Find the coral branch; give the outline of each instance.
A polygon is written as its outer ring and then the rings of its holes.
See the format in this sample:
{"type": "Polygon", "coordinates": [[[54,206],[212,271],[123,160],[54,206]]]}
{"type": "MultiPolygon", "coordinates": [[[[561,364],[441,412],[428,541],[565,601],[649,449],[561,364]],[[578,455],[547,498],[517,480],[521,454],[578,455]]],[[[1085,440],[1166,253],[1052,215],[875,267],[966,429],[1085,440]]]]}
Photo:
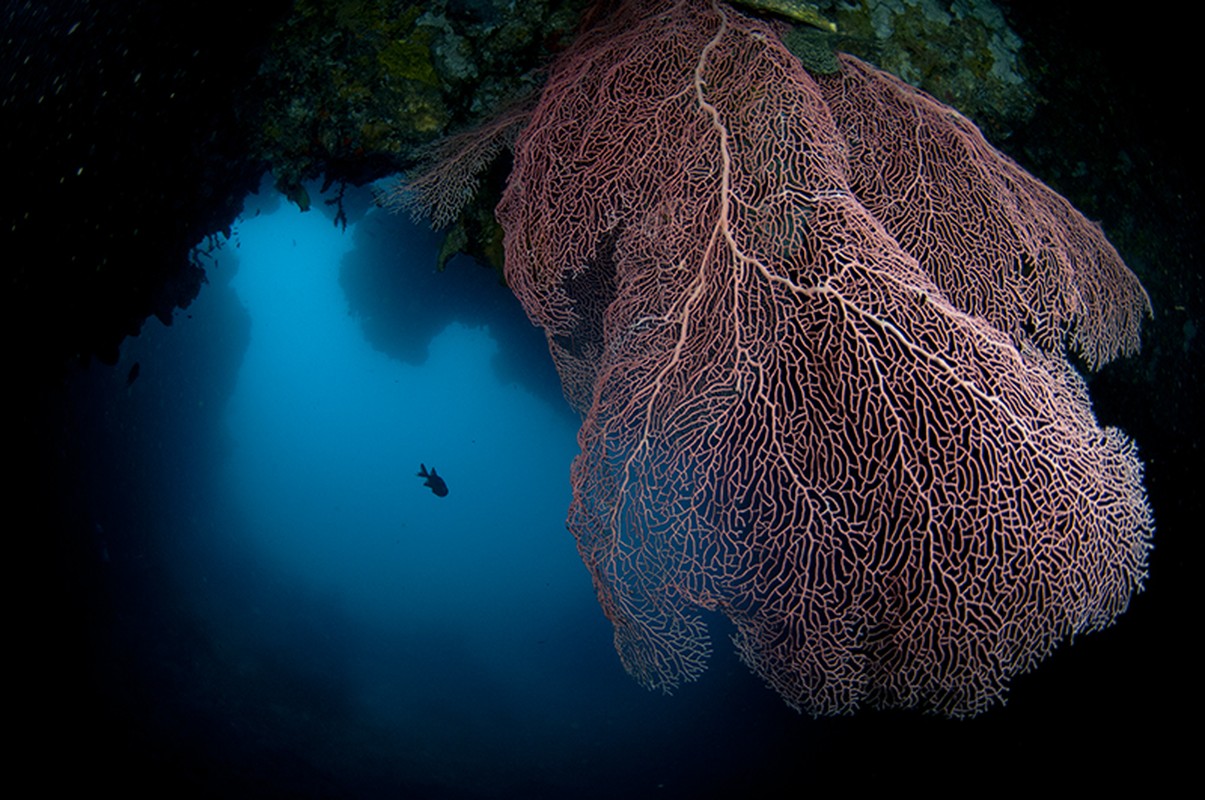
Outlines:
{"type": "Polygon", "coordinates": [[[516,147],[516,164],[498,214],[506,231],[506,278],[534,322],[545,329],[570,402],[584,414],[569,519],[626,668],[645,685],[668,690],[700,675],[711,648],[700,610],[719,610],[734,623],[740,656],[791,705],[814,714],[847,713],[861,706],[916,707],[952,716],[971,716],[1003,700],[1010,677],[1032,667],[1070,636],[1109,625],[1143,583],[1153,527],[1134,447],[1121,432],[1096,424],[1083,382],[1064,359],[1067,339],[1093,366],[1136,347],[1147,296],[1096,226],[990,146],[964,117],[848,56],[839,75],[814,80],[781,44],[774,29],[718,3],[685,0],[675,3],[629,2],[562,53],[516,147]]]}

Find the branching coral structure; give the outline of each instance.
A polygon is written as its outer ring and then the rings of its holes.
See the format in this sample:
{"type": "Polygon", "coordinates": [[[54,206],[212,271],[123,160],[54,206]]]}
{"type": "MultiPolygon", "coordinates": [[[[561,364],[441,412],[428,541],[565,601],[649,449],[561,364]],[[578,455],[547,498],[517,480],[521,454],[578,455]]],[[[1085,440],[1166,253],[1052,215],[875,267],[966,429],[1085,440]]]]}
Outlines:
{"type": "Polygon", "coordinates": [[[702,673],[711,648],[703,611],[717,611],[732,621],[741,658],[792,707],[818,716],[897,706],[965,718],[1004,700],[1011,677],[1035,666],[1063,640],[1112,624],[1144,582],[1153,527],[1135,447],[1120,431],[1097,425],[1083,381],[1067,361],[1065,347],[1075,348],[1092,368],[1136,348],[1148,297],[1098,227],[988,144],[965,117],[850,56],[837,76],[812,78],[781,43],[776,29],[719,3],[684,0],[672,3],[630,1],[562,52],[516,146],[515,167],[497,214],[505,230],[506,279],[534,323],[545,329],[568,399],[583,414],[569,520],[626,669],[645,686],[670,690],[702,673]]]}

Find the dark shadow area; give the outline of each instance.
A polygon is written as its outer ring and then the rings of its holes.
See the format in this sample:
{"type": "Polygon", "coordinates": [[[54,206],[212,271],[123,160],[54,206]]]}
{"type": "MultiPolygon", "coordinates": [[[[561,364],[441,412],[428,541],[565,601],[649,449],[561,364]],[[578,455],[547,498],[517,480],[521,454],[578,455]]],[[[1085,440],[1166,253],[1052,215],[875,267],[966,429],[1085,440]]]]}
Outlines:
{"type": "Polygon", "coordinates": [[[377,349],[405,363],[420,366],[426,361],[430,339],[453,321],[472,327],[486,327],[496,338],[509,344],[494,356],[493,366],[499,381],[517,383],[555,407],[567,408],[543,333],[528,321],[521,307],[496,271],[462,256],[453,258],[444,270],[437,270],[435,258],[408,258],[403,253],[437,252],[443,235],[407,223],[401,216],[372,208],[355,228],[354,247],[344,258],[339,280],[368,341],[377,349]]]}
{"type": "MultiPolygon", "coordinates": [[[[1044,54],[1042,94],[1049,99],[1028,131],[1000,145],[1103,225],[1151,294],[1157,316],[1143,328],[1144,350],[1091,378],[1095,413],[1137,440],[1157,525],[1149,585],[1113,628],[1080,638],[1013,683],[1008,705],[965,723],[895,712],[816,721],[791,712],[736,659],[723,618],[711,619],[713,657],[701,680],[667,696],[645,692],[623,672],[585,570],[564,527],[573,426],[544,342],[492,271],[460,259],[435,272],[435,236],[369,206],[366,193],[318,196],[305,222],[328,234],[342,208],[356,237],[339,274],[355,323],[379,353],[379,393],[353,394],[332,428],[282,427],[276,443],[388,442],[385,448],[315,449],[309,461],[234,437],[227,414],[263,319],[254,321],[230,284],[248,267],[239,231],[189,267],[193,247],[231,220],[261,179],[227,99],[254,74],[256,45],[282,4],[152,4],[65,2],[15,5],[0,16],[18,47],[0,55],[16,84],[0,109],[0,151],[12,174],[0,208],[5,260],[8,538],[12,763],[42,793],[91,791],[128,797],[681,798],[891,794],[1178,791],[1195,772],[1195,656],[1202,462],[1200,325],[1205,324],[1198,158],[1187,81],[1195,28],[1170,12],[1149,20],[1121,18],[1087,5],[1005,3],[1021,36],[1044,54]],[[228,465],[250,453],[254,479],[281,482],[284,501],[259,519],[306,522],[269,532],[232,500],[228,465]],[[448,478],[449,496],[435,497],[414,474],[422,460],[448,478]],[[322,539],[312,573],[285,559],[322,539]],[[393,413],[405,435],[379,422],[393,413]]],[[[294,209],[264,190],[243,205],[246,221],[294,209]]],[[[288,237],[267,248],[298,269],[307,253],[288,237]]],[[[312,396],[271,396],[281,410],[309,407],[312,396]]],[[[323,354],[297,346],[301,372],[323,354]]],[[[315,380],[324,400],[346,385],[315,380]]],[[[258,366],[253,377],[269,388],[277,376],[258,366]]],[[[277,280],[282,295],[301,281],[277,280]]]]}

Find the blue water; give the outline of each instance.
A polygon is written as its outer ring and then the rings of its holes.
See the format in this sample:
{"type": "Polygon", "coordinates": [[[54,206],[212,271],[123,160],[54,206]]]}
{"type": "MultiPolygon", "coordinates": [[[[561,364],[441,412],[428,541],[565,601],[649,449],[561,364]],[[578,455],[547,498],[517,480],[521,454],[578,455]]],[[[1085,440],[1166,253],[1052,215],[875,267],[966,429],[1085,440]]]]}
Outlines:
{"type": "Polygon", "coordinates": [[[267,191],[251,198],[230,239],[206,261],[210,285],[168,328],[154,320],[125,345],[117,368],[93,368],[82,380],[107,409],[94,450],[106,453],[92,480],[111,491],[113,464],[121,486],[91,502],[96,551],[120,620],[111,636],[130,651],[131,672],[119,678],[137,698],[119,697],[135,736],[154,740],[139,756],[175,773],[203,768],[206,788],[220,794],[454,797],[585,797],[684,791],[717,782],[744,785],[748,764],[720,761],[698,772],[699,744],[742,753],[750,735],[726,721],[749,710],[726,694],[735,686],[788,725],[801,722],[734,660],[721,625],[716,666],[704,681],[672,697],[647,692],[626,676],[612,647],[612,635],[565,524],[578,419],[560,396],[543,341],[493,273],[462,258],[434,274],[438,235],[377,209],[342,229],[320,211],[302,212],[267,191]],[[387,277],[413,275],[431,337],[404,362],[373,348],[341,285],[340,272],[357,243],[357,227],[390,237],[387,277]],[[438,469],[450,492],[437,498],[416,475],[421,463],[438,469]],[[533,351],[526,369],[517,369],[498,356],[533,351]],[[455,291],[432,292],[444,280],[455,291]],[[140,376],[125,385],[134,362],[140,376]]]}
{"type": "MultiPolygon", "coordinates": [[[[416,631],[457,621],[454,636],[468,647],[491,651],[496,665],[510,667],[550,621],[548,614],[566,603],[589,607],[591,600],[563,521],[569,498],[567,471],[575,450],[575,428],[565,411],[495,378],[489,361],[499,346],[488,330],[452,322],[431,341],[427,362],[418,367],[395,362],[366,343],[338,284],[338,269],[353,235],[286,207],[238,226],[240,268],[231,285],[252,317],[252,336],[225,417],[236,448],[224,470],[228,490],[263,557],[300,580],[336,595],[351,614],[387,627],[416,631]],[[448,498],[435,497],[415,475],[421,461],[436,467],[452,487],[448,498]],[[513,579],[521,570],[528,580],[513,579]]],[[[398,254],[399,268],[435,261],[430,250],[398,254]]]]}
{"type": "Polygon", "coordinates": [[[462,258],[435,272],[438,235],[368,205],[366,192],[346,196],[351,223],[343,230],[314,187],[314,209],[304,214],[266,188],[250,198],[229,240],[203,258],[209,282],[196,302],[166,326],[153,319],[124,344],[117,367],[92,365],[67,382],[72,410],[58,438],[71,505],[62,511],[77,551],[67,552],[67,592],[80,606],[39,622],[44,635],[79,652],[64,663],[43,736],[64,753],[83,753],[93,784],[123,788],[127,796],[303,797],[504,798],[770,797],[862,787],[965,786],[991,772],[1020,787],[1116,740],[1116,719],[1142,718],[1142,703],[1112,690],[1129,682],[1141,626],[1086,637],[1014,683],[1009,705],[968,723],[954,723],[913,713],[863,713],[853,718],[814,720],[794,714],[735,658],[724,619],[711,619],[713,655],[703,678],[670,696],[645,691],[626,675],[565,521],[578,420],[561,396],[543,340],[494,273],[462,258]],[[416,475],[421,464],[438,469],[450,492],[437,498],[416,475]]]}

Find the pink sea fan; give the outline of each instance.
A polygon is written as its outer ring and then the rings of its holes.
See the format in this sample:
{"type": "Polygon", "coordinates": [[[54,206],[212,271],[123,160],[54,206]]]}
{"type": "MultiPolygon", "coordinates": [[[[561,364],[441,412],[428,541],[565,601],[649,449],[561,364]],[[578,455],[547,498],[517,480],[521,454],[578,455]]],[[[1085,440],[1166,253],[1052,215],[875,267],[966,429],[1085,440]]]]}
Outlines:
{"type": "Polygon", "coordinates": [[[794,708],[817,714],[847,713],[861,706],[921,708],[952,716],[972,716],[1004,698],[1010,677],[1034,666],[1065,638],[1111,624],[1143,583],[1153,527],[1134,447],[1120,431],[1098,427],[1083,382],[1062,354],[1068,341],[1094,366],[1135,347],[1147,296],[1096,226],[986,143],[971,123],[927,96],[848,56],[838,76],[814,80],[780,42],[773,28],[711,1],[629,2],[562,53],[516,147],[516,164],[498,214],[506,232],[506,278],[532,320],[545,330],[569,400],[583,415],[569,520],[626,668],[643,684],[668,690],[700,675],[711,648],[701,610],[720,611],[734,623],[741,658],[794,708]]]}

